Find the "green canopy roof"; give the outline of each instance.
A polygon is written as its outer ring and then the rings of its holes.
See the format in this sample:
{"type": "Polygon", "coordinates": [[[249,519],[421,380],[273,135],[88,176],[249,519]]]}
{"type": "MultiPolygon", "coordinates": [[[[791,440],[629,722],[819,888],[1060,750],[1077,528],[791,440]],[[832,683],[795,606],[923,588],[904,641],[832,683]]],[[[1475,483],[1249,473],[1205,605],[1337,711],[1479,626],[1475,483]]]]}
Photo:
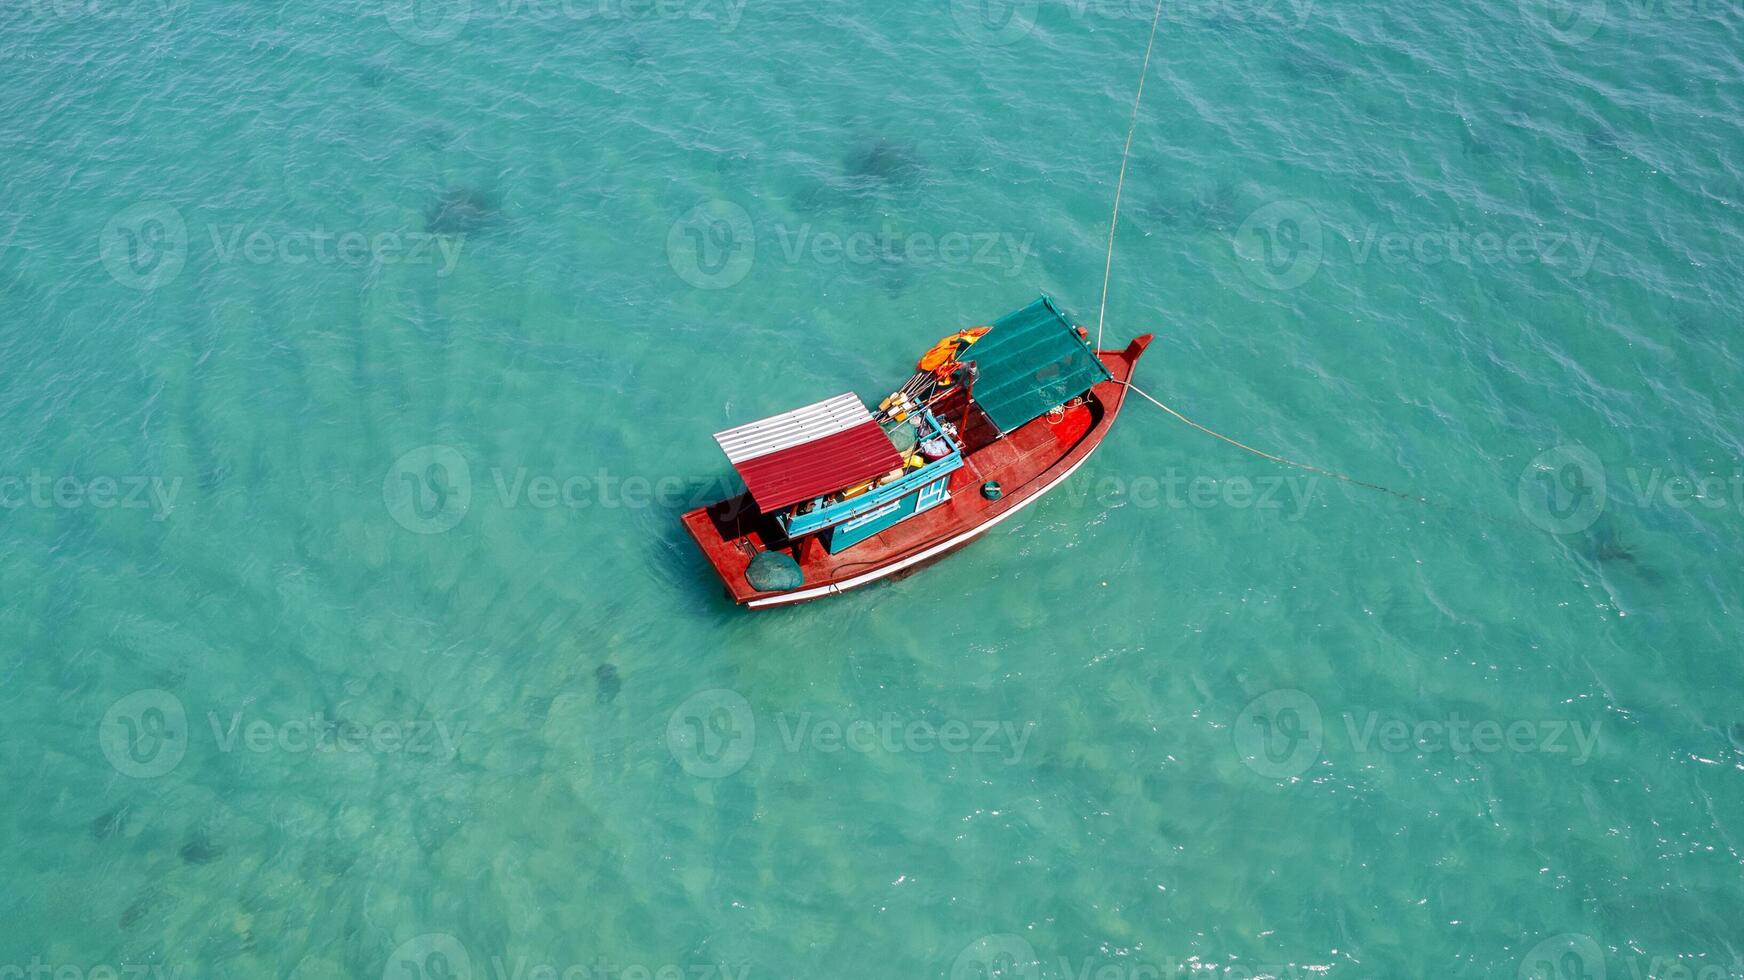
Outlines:
{"type": "Polygon", "coordinates": [[[973,398],[1003,434],[1010,432],[1112,376],[1050,298],[1044,295],[1029,305],[994,322],[992,329],[963,354],[963,359],[975,361],[978,373],[972,392],[973,398]]]}

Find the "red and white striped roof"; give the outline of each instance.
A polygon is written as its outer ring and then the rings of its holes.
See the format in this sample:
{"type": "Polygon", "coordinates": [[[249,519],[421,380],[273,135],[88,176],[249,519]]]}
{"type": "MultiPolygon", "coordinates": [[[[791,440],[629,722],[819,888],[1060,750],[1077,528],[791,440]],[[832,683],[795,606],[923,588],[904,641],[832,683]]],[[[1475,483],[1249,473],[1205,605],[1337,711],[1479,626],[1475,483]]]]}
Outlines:
{"type": "Polygon", "coordinates": [[[902,466],[902,458],[863,402],[851,392],[714,434],[716,440],[742,477],[759,508],[766,513],[865,481],[902,466]]]}

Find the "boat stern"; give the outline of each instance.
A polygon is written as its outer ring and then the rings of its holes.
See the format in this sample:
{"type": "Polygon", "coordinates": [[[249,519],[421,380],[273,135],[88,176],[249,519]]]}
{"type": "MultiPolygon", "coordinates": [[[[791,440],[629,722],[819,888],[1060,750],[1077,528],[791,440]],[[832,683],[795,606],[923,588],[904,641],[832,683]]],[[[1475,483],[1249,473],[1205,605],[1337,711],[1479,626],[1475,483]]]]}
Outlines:
{"type": "Polygon", "coordinates": [[[765,549],[763,537],[759,530],[763,518],[747,494],[686,512],[681,519],[685,528],[709,562],[723,586],[728,597],[742,606],[762,594],[751,586],[746,575],[750,562],[756,553],[765,549]]]}

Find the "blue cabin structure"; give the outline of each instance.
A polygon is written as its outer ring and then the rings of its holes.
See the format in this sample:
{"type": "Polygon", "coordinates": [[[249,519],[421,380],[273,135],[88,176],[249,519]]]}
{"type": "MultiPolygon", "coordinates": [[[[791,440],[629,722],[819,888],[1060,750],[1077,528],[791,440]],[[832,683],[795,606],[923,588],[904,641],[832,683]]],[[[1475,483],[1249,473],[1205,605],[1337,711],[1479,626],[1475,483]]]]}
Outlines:
{"type": "Polygon", "coordinates": [[[775,517],[790,540],[817,533],[830,554],[837,553],[905,520],[929,510],[948,499],[949,475],[963,466],[961,442],[945,430],[930,411],[923,409],[897,425],[915,426],[917,445],[941,439],[950,452],[916,467],[905,468],[900,477],[883,484],[874,481],[867,490],[836,500],[834,495],[821,496],[775,517]]]}

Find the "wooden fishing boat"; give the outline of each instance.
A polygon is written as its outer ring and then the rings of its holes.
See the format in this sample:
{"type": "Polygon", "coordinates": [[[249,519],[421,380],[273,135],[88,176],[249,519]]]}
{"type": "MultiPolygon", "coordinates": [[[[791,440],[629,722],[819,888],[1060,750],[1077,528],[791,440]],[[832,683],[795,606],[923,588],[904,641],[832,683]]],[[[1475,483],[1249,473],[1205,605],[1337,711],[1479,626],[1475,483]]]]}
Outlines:
{"type": "Polygon", "coordinates": [[[950,553],[1020,512],[1073,474],[1105,438],[1122,406],[1133,369],[1153,338],[1143,334],[1121,350],[1094,350],[1048,296],[992,324],[943,339],[921,360],[919,372],[874,411],[851,392],[716,434],[715,438],[746,483],[746,493],[684,514],[683,523],[712,565],[732,601],[755,609],[821,598],[904,573],[950,553]]]}

